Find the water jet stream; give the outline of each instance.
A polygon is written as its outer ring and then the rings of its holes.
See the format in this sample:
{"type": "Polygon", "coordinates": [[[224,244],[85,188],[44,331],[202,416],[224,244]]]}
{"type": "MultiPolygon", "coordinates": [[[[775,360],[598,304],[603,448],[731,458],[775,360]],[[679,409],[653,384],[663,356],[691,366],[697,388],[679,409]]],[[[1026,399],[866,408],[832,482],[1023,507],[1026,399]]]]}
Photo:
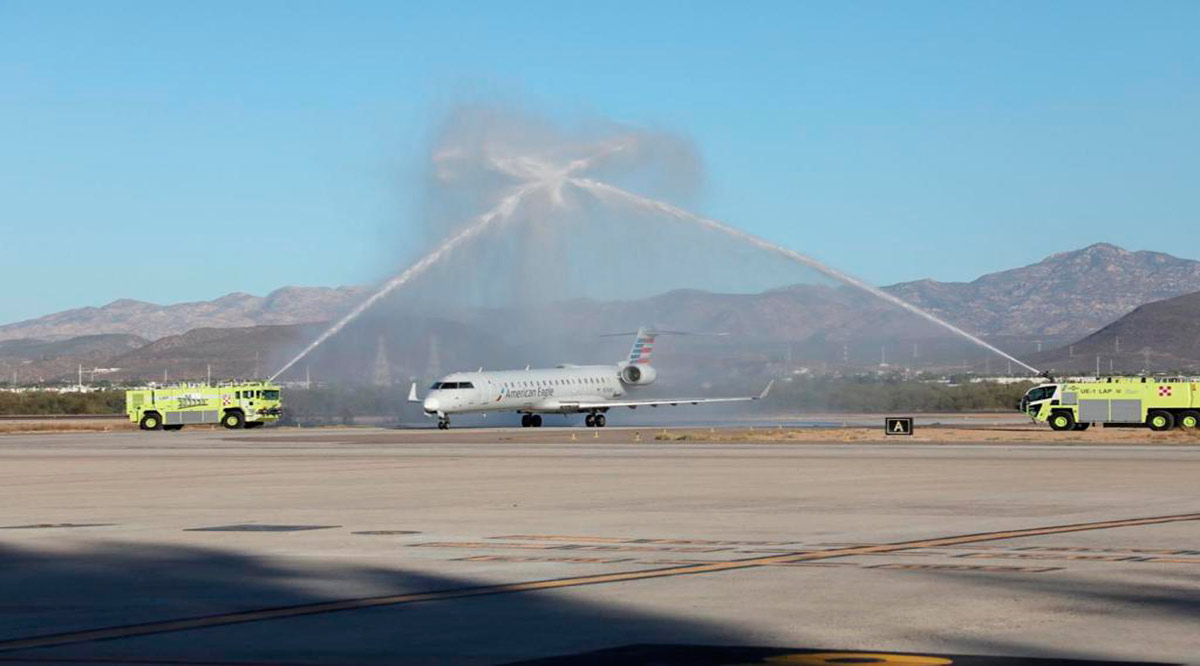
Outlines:
{"type": "Polygon", "coordinates": [[[385,283],[369,297],[340,319],[270,377],[268,381],[274,381],[324,342],[338,333],[347,325],[387,295],[420,275],[456,248],[479,234],[496,221],[511,216],[524,197],[544,183],[534,182],[525,185],[506,197],[496,206],[475,218],[473,222],[451,237],[406,270],[385,283]]]}
{"type": "Polygon", "coordinates": [[[765,240],[712,219],[703,217],[667,203],[641,196],[599,181],[575,177],[566,181],[602,199],[617,200],[651,212],[695,223],[707,228],[724,233],[759,248],[802,264],[840,282],[863,290],[885,301],[917,315],[1013,362],[1036,374],[1042,374],[1039,370],[960,328],[920,308],[859,279],[827,265],[811,257],[765,240]]]}
{"type": "Polygon", "coordinates": [[[522,185],[504,198],[493,208],[475,218],[467,225],[403,272],[385,283],[369,297],[340,319],[270,377],[272,382],[390,293],[412,281],[457,248],[477,236],[495,222],[510,218],[525,197],[536,190],[546,190],[552,204],[561,205],[563,184],[570,184],[602,200],[629,205],[649,212],[692,223],[729,235],[753,246],[807,266],[839,282],[862,290],[933,323],[1037,374],[1039,370],[975,336],[924,310],[874,286],[806,255],[759,238],[718,221],[700,216],[668,203],[639,195],[606,183],[576,175],[601,160],[627,149],[627,140],[622,140],[605,146],[595,154],[558,166],[544,159],[527,156],[488,156],[487,163],[491,169],[522,181],[522,185]]]}

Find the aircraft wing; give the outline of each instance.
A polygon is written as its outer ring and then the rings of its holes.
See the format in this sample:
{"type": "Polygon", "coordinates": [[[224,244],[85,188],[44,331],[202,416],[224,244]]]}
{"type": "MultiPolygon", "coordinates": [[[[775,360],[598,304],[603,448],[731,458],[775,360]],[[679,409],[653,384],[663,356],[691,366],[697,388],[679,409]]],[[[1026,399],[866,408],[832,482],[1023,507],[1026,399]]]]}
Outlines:
{"type": "Polygon", "coordinates": [[[581,410],[597,409],[612,407],[628,407],[632,409],[644,406],[650,407],[688,405],[695,405],[705,403],[740,402],[759,400],[766,397],[774,384],[772,380],[759,395],[753,396],[718,398],[674,398],[639,400],[602,400],[578,403],[577,408],[581,410]]]}

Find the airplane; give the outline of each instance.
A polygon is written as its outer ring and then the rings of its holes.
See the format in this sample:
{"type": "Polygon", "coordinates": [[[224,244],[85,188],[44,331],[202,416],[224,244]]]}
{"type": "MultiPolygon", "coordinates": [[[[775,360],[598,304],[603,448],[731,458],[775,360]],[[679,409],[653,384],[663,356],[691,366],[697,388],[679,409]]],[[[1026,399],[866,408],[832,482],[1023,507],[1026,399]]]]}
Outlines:
{"type": "Polygon", "coordinates": [[[612,365],[560,365],[554,368],[487,372],[481,371],[450,374],[435,382],[424,399],[418,398],[416,382],[410,388],[408,402],[421,403],[426,416],[438,416],[438,429],[449,429],[450,415],[482,412],[515,411],[521,414],[522,427],[541,427],[543,414],[566,414],[585,413],[586,427],[605,427],[607,411],[615,407],[654,407],[669,405],[751,401],[766,398],[773,381],[757,396],[717,398],[686,398],[634,400],[624,398],[628,390],[647,386],[656,380],[657,372],[650,364],[655,338],[664,333],[639,328],[627,359],[612,365]]]}

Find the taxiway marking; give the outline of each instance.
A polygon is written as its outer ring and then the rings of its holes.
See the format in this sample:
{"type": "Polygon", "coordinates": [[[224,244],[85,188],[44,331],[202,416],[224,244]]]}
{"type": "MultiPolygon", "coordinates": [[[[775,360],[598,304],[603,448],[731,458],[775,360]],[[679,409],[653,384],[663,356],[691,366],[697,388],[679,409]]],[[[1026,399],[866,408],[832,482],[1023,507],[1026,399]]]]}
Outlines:
{"type": "Polygon", "coordinates": [[[919,540],[794,553],[624,572],[481,586],[314,603],[120,626],[0,641],[0,652],[124,638],[377,607],[554,589],[708,573],[861,555],[865,555],[1066,533],[1200,520],[1200,513],[1192,513],[1072,524],[970,534],[919,540]]]}

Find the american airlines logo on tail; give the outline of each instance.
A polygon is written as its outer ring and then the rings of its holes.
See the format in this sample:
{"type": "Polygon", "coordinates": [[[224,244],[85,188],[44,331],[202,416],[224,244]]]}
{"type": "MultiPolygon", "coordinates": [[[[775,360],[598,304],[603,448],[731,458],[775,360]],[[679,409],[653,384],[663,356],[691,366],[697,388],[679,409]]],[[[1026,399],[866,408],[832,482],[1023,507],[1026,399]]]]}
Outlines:
{"type": "Polygon", "coordinates": [[[630,353],[628,361],[631,364],[649,364],[653,348],[653,344],[657,335],[656,333],[648,333],[643,329],[639,329],[630,353]]]}

